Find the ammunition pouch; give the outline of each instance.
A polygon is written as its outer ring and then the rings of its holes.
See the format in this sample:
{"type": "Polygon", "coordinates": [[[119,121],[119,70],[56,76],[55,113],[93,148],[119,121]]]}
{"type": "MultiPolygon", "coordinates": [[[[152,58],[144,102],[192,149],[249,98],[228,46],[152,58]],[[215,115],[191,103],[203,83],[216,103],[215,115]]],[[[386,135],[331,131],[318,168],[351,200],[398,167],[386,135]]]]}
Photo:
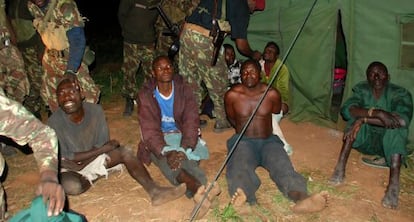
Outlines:
{"type": "Polygon", "coordinates": [[[86,46],[85,49],[84,55],[82,60],[84,64],[85,63],[88,67],[89,66],[95,61],[95,52],[92,50],[91,50],[89,46],[86,46]]]}

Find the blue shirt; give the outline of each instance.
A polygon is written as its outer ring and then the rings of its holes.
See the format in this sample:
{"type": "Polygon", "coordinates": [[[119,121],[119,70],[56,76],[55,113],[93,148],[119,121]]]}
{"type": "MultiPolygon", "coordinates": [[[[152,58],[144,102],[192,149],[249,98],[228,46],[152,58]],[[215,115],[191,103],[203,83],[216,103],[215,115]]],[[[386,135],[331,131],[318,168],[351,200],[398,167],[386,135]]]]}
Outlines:
{"type": "Polygon", "coordinates": [[[160,108],[161,112],[161,128],[162,132],[166,133],[167,132],[171,132],[178,131],[178,129],[176,126],[174,116],[174,85],[173,83],[173,88],[171,93],[168,97],[164,96],[158,91],[158,87],[154,90],[154,94],[160,108]]]}

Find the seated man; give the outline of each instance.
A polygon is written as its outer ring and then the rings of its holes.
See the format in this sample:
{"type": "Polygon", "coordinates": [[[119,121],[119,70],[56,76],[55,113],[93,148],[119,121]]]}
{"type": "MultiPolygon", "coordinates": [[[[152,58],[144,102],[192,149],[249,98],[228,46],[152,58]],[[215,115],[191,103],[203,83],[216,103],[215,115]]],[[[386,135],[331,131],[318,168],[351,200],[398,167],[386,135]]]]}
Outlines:
{"type": "Polygon", "coordinates": [[[272,87],[280,92],[281,98],[282,99],[281,112],[277,114],[272,114],[273,134],[278,135],[284,144],[284,147],[290,156],[293,152],[291,145],[287,143],[279,124],[281,119],[285,115],[289,112],[289,72],[286,66],[282,62],[279,58],[279,52],[280,54],[279,46],[274,42],[272,41],[267,43],[264,49],[263,54],[263,58],[260,62],[262,71],[262,77],[261,81],[266,84],[269,84],[273,77],[277,74],[275,79],[272,83],[272,87]],[[276,72],[279,66],[281,66],[277,73],[276,72]]]}
{"type": "Polygon", "coordinates": [[[240,76],[240,69],[241,63],[236,59],[235,55],[235,51],[233,46],[229,44],[223,44],[225,60],[228,68],[228,87],[241,83],[240,76]]]}
{"type": "Polygon", "coordinates": [[[352,147],[365,154],[372,155],[376,155],[380,157],[373,160],[367,159],[362,160],[368,164],[375,166],[386,166],[390,167],[390,173],[388,186],[382,201],[382,205],[387,208],[395,209],[398,205],[399,193],[399,181],[401,164],[407,154],[408,129],[413,113],[413,104],[412,97],[409,91],[402,87],[396,85],[389,82],[390,78],[386,66],[380,62],[372,62],[368,67],[366,71],[367,80],[356,85],[353,89],[353,94],[344,104],[342,108],[342,114],[344,119],[348,121],[344,136],[344,141],[336,167],[330,180],[334,184],[338,184],[342,183],[345,177],[345,170],[348,158],[352,147]]]}
{"type": "Polygon", "coordinates": [[[82,102],[81,91],[77,80],[67,79],[62,79],[57,88],[57,96],[59,107],[57,111],[52,114],[47,123],[56,131],[59,141],[62,168],[61,181],[66,193],[72,195],[77,195],[82,193],[89,189],[92,181],[96,180],[101,176],[108,174],[107,169],[116,166],[121,163],[125,165],[130,175],[139,183],[140,183],[151,198],[152,205],[159,205],[182,196],[186,189],[184,184],[177,187],[168,188],[157,185],[150,176],[143,163],[138,161],[131,151],[120,145],[118,141],[114,140],[110,140],[108,127],[105,118],[103,110],[100,105],[84,102],[82,102]]]}
{"type": "Polygon", "coordinates": [[[256,204],[257,200],[255,194],[260,185],[260,181],[255,171],[257,167],[262,166],[269,172],[271,178],[276,184],[281,192],[296,203],[292,211],[303,213],[320,211],[326,207],[328,195],[326,191],[308,196],[306,180],[300,174],[295,171],[287,154],[283,148],[283,144],[277,135],[272,135],[272,113],[279,113],[281,108],[281,97],[279,93],[276,89],[270,89],[243,135],[240,134],[263,94],[266,90],[267,86],[260,82],[260,66],[258,62],[254,60],[248,60],[241,65],[241,74],[242,84],[233,86],[225,95],[224,99],[227,117],[237,133],[227,141],[227,148],[229,152],[235,147],[231,157],[229,159],[227,167],[226,177],[228,184],[229,193],[244,197],[249,204],[256,204]],[[240,136],[242,136],[238,143],[236,144],[240,136]]]}
{"type": "MultiPolygon", "coordinates": [[[[171,62],[167,56],[159,56],[153,61],[152,70],[153,78],[144,84],[143,88],[139,91],[137,99],[138,105],[138,116],[141,129],[142,138],[138,150],[138,158],[147,164],[154,162],[160,169],[164,175],[172,184],[177,185],[184,182],[187,186],[187,197],[193,197],[198,204],[205,192],[205,187],[207,180],[205,173],[199,166],[200,159],[207,159],[209,155],[205,142],[199,138],[199,117],[197,105],[193,91],[180,75],[174,73],[174,68],[171,62]]],[[[210,193],[210,198],[203,202],[202,209],[200,210],[199,217],[203,216],[208,210],[211,199],[219,193],[218,186],[215,186],[215,190],[210,193]]]]}

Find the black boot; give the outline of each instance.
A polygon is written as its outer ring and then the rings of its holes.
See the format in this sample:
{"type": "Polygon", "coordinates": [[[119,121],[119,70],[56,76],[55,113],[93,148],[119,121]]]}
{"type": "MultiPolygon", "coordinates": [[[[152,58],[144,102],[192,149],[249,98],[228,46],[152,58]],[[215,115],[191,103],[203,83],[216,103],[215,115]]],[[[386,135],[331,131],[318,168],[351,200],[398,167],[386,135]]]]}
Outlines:
{"type": "Polygon", "coordinates": [[[123,116],[131,116],[134,109],[134,100],[132,98],[126,97],[126,100],[125,109],[123,113],[123,116]]]}

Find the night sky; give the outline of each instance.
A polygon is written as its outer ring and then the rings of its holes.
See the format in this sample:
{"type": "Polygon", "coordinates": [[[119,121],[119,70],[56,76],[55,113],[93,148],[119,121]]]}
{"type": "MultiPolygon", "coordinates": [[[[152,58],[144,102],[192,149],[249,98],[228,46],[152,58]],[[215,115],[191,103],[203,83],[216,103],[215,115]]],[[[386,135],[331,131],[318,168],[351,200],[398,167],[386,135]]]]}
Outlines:
{"type": "Polygon", "coordinates": [[[89,38],[96,38],[108,36],[119,36],[121,35],[117,17],[117,13],[119,2],[119,0],[76,0],[80,12],[82,16],[87,17],[89,21],[87,21],[85,27],[86,33],[89,38]]]}

